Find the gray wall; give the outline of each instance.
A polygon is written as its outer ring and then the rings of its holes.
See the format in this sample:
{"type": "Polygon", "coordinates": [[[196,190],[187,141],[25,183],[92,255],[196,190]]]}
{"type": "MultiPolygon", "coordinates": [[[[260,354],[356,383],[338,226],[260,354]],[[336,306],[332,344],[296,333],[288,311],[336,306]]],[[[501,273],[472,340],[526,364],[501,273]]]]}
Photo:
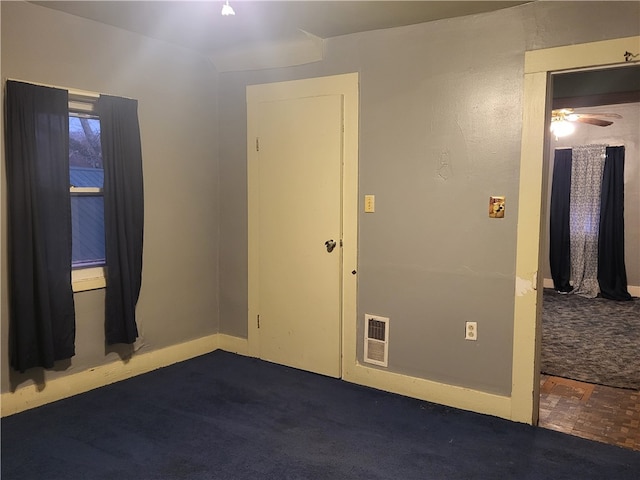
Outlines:
{"type": "MultiPolygon", "coordinates": [[[[225,180],[220,187],[220,327],[222,333],[243,337],[247,336],[247,255],[246,128],[245,85],[350,72],[360,73],[360,199],[365,194],[376,194],[376,213],[359,216],[358,325],[361,333],[363,313],[390,316],[389,370],[414,376],[506,395],[511,391],[515,256],[521,132],[524,51],[640,34],[640,5],[636,2],[537,2],[493,13],[339,37],[327,41],[325,59],[312,65],[266,71],[221,74],[219,87],[220,131],[220,176],[225,180]],[[501,220],[487,218],[489,195],[506,195],[506,217],[501,220]],[[479,341],[463,341],[465,320],[478,321],[479,341]]],[[[357,348],[362,359],[361,339],[357,348]]]]}
{"type": "MultiPolygon", "coordinates": [[[[135,346],[142,353],[215,333],[219,330],[217,265],[219,212],[218,191],[216,73],[208,60],[189,51],[114,28],[23,2],[2,2],[2,77],[96,91],[138,99],[143,157],[145,196],[145,231],[143,281],[137,312],[141,340],[135,346]]],[[[48,371],[45,378],[54,378],[110,362],[130,353],[126,347],[110,353],[105,352],[103,327],[104,290],[75,294],[77,328],[76,355],[68,366],[63,362],[62,371],[48,371]]],[[[6,279],[6,214],[4,166],[3,160],[2,189],[2,353],[1,388],[4,392],[44,375],[37,369],[30,370],[27,376],[10,373],[7,360],[8,326],[6,279]]]]}
{"type": "MultiPolygon", "coordinates": [[[[548,196],[549,200],[552,181],[554,149],[559,148],[571,148],[579,145],[598,144],[604,144],[614,146],[625,145],[625,173],[624,178],[625,198],[624,207],[625,229],[625,263],[628,286],[640,287],[640,102],[631,104],[611,105],[583,108],[575,111],[592,112],[608,112],[620,114],[623,118],[614,121],[613,125],[602,127],[578,124],[575,133],[569,136],[551,140],[550,144],[549,165],[548,196]]],[[[548,255],[549,239],[547,234],[545,241],[546,249],[544,253],[545,267],[545,278],[550,280],[551,276],[548,255]]],[[[549,211],[547,207],[546,220],[548,225],[549,211]]]]}
{"type": "MultiPolygon", "coordinates": [[[[325,61],[294,68],[216,75],[205,60],[186,50],[24,2],[2,2],[2,76],[138,98],[144,160],[146,209],[143,284],[138,310],[142,352],[219,332],[246,338],[247,332],[246,85],[351,72],[360,72],[360,195],[375,194],[377,211],[372,215],[360,215],[358,324],[365,312],[391,317],[390,371],[507,395],[511,389],[514,276],[521,130],[524,51],[640,34],[640,5],[636,2],[540,2],[494,13],[340,37],[327,41],[325,61]],[[489,195],[507,196],[507,216],[502,220],[490,220],[486,214],[489,195]],[[464,320],[479,321],[479,341],[470,343],[463,340],[464,320]]],[[[52,378],[113,361],[118,355],[104,352],[102,325],[103,291],[76,294],[79,352],[65,371],[46,372],[52,378]]],[[[7,346],[6,257],[6,224],[2,228],[2,345],[7,346]]],[[[2,361],[2,392],[29,380],[9,373],[5,352],[2,361]]],[[[3,223],[6,205],[2,197],[3,223]]]]}

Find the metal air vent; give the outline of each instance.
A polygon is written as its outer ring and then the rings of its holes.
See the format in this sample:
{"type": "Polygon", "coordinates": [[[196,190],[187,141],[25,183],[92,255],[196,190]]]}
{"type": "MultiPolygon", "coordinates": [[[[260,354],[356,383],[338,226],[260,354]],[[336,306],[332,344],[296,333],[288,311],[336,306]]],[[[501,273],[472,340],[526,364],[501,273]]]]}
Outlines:
{"type": "Polygon", "coordinates": [[[387,367],[388,365],[388,346],[389,318],[365,314],[364,362],[387,367]]]}

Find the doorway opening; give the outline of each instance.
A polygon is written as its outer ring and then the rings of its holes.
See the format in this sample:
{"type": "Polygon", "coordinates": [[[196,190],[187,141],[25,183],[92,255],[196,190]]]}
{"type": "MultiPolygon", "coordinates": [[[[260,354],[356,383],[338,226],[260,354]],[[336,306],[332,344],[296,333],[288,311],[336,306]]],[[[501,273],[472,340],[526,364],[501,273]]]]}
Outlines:
{"type": "Polygon", "coordinates": [[[513,370],[511,403],[513,420],[538,425],[540,393],[540,359],[544,255],[544,239],[546,231],[543,215],[546,207],[548,152],[550,143],[551,97],[549,78],[552,73],[567,73],[583,69],[600,69],[639,65],[639,61],[630,61],[627,53],[640,50],[640,36],[609,40],[525,52],[523,110],[523,128],[522,133],[516,256],[514,310],[513,370]]]}
{"type": "Polygon", "coordinates": [[[640,150],[638,144],[640,128],[640,64],[614,67],[552,73],[548,82],[552,93],[549,121],[565,115],[573,117],[573,133],[562,137],[551,135],[545,157],[546,184],[548,188],[543,190],[544,218],[541,257],[544,289],[541,300],[542,315],[539,426],[602,442],[640,450],[640,429],[632,427],[640,422],[640,408],[636,400],[640,391],[640,364],[636,354],[640,341],[640,248],[637,241],[640,228],[640,150]],[[549,223],[554,161],[563,161],[562,155],[555,154],[583,148],[587,145],[623,146],[626,150],[625,160],[624,203],[625,240],[624,256],[627,267],[628,290],[634,298],[627,302],[606,299],[599,296],[591,299],[554,289],[549,262],[549,223]]]}

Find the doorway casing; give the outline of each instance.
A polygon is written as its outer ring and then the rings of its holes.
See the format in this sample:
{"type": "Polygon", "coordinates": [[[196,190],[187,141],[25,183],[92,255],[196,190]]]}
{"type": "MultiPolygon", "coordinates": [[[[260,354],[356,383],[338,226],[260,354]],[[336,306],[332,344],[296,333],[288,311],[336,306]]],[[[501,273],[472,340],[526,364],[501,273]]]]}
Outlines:
{"type": "Polygon", "coordinates": [[[341,292],[341,375],[344,377],[356,360],[357,275],[358,191],[358,151],[359,77],[358,72],[338,75],[256,85],[247,87],[247,139],[248,164],[247,169],[248,193],[248,326],[247,353],[251,356],[260,357],[260,341],[258,326],[256,319],[259,312],[259,277],[257,267],[259,260],[259,241],[256,228],[259,223],[258,194],[259,179],[256,165],[255,134],[258,128],[256,116],[252,114],[252,106],[265,102],[296,98],[330,95],[338,95],[342,97],[343,106],[342,185],[342,265],[341,292]]]}
{"type": "Polygon", "coordinates": [[[547,132],[550,120],[548,113],[550,101],[549,77],[551,73],[578,69],[620,66],[631,62],[625,62],[625,52],[640,53],[640,36],[525,52],[525,64],[523,110],[517,239],[515,304],[514,311],[513,365],[511,407],[511,420],[537,425],[539,404],[539,376],[541,335],[542,275],[537,274],[542,271],[541,253],[544,239],[543,212],[545,201],[547,173],[544,168],[548,164],[547,157],[549,136],[547,132]]]}

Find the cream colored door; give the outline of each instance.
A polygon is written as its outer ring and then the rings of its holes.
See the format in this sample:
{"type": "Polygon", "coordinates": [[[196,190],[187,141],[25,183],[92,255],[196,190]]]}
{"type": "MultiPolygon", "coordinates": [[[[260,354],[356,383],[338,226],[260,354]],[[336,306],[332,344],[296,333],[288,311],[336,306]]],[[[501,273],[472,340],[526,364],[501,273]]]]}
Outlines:
{"type": "Polygon", "coordinates": [[[334,377],[340,377],[341,344],[341,203],[343,107],[341,95],[325,95],[260,102],[254,111],[257,136],[256,140],[258,180],[258,275],[259,355],[262,359],[334,377]]]}

